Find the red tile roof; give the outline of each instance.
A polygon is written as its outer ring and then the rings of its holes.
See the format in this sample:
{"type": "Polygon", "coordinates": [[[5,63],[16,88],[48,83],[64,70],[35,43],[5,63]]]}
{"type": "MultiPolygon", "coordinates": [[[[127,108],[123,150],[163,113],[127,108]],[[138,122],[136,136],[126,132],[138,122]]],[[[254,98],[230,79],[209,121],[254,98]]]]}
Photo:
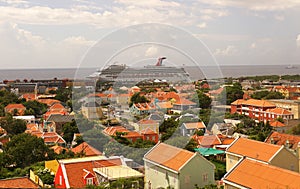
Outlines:
{"type": "Polygon", "coordinates": [[[50,148],[54,150],[55,153],[59,154],[64,150],[66,150],[67,152],[68,149],[61,146],[56,145],[51,147],[50,148]]]}
{"type": "Polygon", "coordinates": [[[286,145],[287,141],[289,144],[291,149],[296,150],[299,142],[300,142],[300,136],[296,135],[292,135],[283,133],[276,132],[274,131],[266,138],[265,143],[273,144],[281,146],[282,145],[286,145]]]}
{"type": "Polygon", "coordinates": [[[74,148],[73,148],[70,150],[76,154],[79,153],[84,153],[86,157],[87,156],[93,156],[102,155],[102,152],[101,152],[87,143],[85,142],[82,143],[74,148]]]}
{"type": "Polygon", "coordinates": [[[26,177],[22,177],[24,178],[12,178],[0,180],[0,188],[40,188],[39,185],[36,184],[28,178],[26,177]]]}
{"type": "Polygon", "coordinates": [[[270,122],[270,126],[275,127],[283,127],[287,126],[283,123],[279,121],[272,121],[274,122],[270,122]]]}
{"type": "Polygon", "coordinates": [[[157,133],[153,131],[153,130],[148,127],[147,128],[139,132],[143,135],[156,134],[157,134],[157,133]]]}
{"type": "Polygon", "coordinates": [[[217,145],[221,145],[222,143],[220,139],[219,139],[217,135],[207,135],[201,136],[193,135],[192,138],[197,142],[199,147],[201,146],[203,147],[207,147],[217,145]]]}
{"type": "Polygon", "coordinates": [[[120,158],[116,158],[116,159],[105,160],[87,161],[83,162],[65,163],[64,164],[66,171],[66,172],[70,187],[73,188],[85,188],[86,186],[83,182],[83,174],[87,173],[85,172],[87,171],[94,175],[95,175],[93,168],[107,167],[109,166],[122,165],[120,158]]]}
{"type": "Polygon", "coordinates": [[[9,104],[4,108],[7,109],[26,109],[26,107],[22,104],[9,104]]]}
{"type": "Polygon", "coordinates": [[[272,188],[285,189],[283,188],[294,189],[299,189],[300,185],[300,174],[296,172],[284,169],[270,165],[260,162],[248,159],[245,159],[237,165],[232,171],[225,175],[224,182],[226,183],[230,182],[231,183],[237,184],[243,187],[250,188],[272,188]]]}
{"type": "Polygon", "coordinates": [[[273,108],[271,109],[267,109],[266,112],[268,112],[278,115],[292,115],[294,114],[289,111],[285,109],[281,108],[273,108]]]}
{"type": "Polygon", "coordinates": [[[163,166],[171,169],[177,172],[181,169],[182,166],[191,159],[194,155],[192,152],[182,149],[166,144],[162,143],[160,143],[155,146],[146,154],[145,155],[145,159],[163,166]]]}
{"type": "Polygon", "coordinates": [[[281,146],[279,146],[258,141],[248,139],[244,138],[239,138],[225,151],[227,152],[239,155],[248,157],[266,162],[269,162],[274,155],[275,154],[281,149],[281,146]]]}

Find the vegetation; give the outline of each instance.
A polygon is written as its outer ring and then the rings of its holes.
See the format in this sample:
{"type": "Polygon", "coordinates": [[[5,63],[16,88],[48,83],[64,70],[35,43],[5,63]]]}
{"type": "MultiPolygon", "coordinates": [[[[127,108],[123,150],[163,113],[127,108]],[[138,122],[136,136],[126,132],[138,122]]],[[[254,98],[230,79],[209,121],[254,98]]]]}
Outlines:
{"type": "Polygon", "coordinates": [[[197,103],[199,105],[197,106],[203,109],[209,108],[211,105],[212,99],[203,92],[201,90],[197,90],[192,99],[192,101],[197,103]]]}
{"type": "Polygon", "coordinates": [[[22,133],[26,130],[26,122],[24,120],[18,119],[14,119],[11,114],[7,114],[5,117],[0,119],[0,127],[1,127],[7,131],[8,135],[13,136],[22,133]]]}
{"type": "Polygon", "coordinates": [[[239,99],[243,98],[244,91],[243,93],[242,87],[240,83],[234,83],[233,86],[228,86],[224,88],[226,89],[222,91],[218,98],[219,101],[222,102],[226,102],[227,105],[229,105],[236,100],[239,99]]]}
{"type": "Polygon", "coordinates": [[[250,98],[259,99],[282,99],[286,98],[279,92],[271,91],[272,92],[268,91],[264,90],[265,91],[260,91],[256,92],[250,96],[252,97],[250,98]]]}
{"type": "Polygon", "coordinates": [[[129,106],[130,108],[133,104],[138,103],[145,103],[150,101],[144,96],[139,93],[135,93],[135,95],[134,93],[130,100],[129,106]]]}
{"type": "Polygon", "coordinates": [[[18,168],[23,168],[37,162],[55,158],[54,157],[54,153],[52,149],[51,151],[48,146],[45,145],[43,139],[41,138],[24,133],[23,133],[12,137],[12,138],[4,147],[3,153],[4,161],[3,165],[6,167],[11,166],[18,168]]]}
{"type": "Polygon", "coordinates": [[[5,106],[6,106],[11,103],[21,103],[21,102],[20,98],[19,100],[16,94],[15,96],[15,94],[5,90],[0,90],[0,117],[5,116],[5,114],[4,110],[5,106]]]}
{"type": "Polygon", "coordinates": [[[298,125],[291,128],[288,132],[294,135],[300,135],[300,124],[298,124],[298,125]]]}
{"type": "Polygon", "coordinates": [[[36,117],[41,115],[45,113],[47,110],[47,105],[43,103],[37,102],[39,101],[33,100],[35,101],[29,101],[23,102],[23,104],[26,108],[25,115],[32,115],[36,116],[36,117]]]}

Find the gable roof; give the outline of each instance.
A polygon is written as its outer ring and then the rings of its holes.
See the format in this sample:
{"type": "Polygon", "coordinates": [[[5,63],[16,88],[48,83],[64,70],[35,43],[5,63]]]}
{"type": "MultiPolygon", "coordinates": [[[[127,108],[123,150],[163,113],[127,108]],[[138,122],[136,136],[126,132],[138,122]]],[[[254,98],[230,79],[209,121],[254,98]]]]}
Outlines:
{"type": "Polygon", "coordinates": [[[86,186],[83,181],[83,174],[86,174],[87,171],[91,173],[91,174],[95,176],[95,174],[93,170],[93,168],[98,168],[111,166],[122,165],[122,162],[120,158],[102,159],[98,160],[78,158],[76,162],[76,159],[72,159],[74,160],[69,162],[67,161],[59,161],[62,167],[63,166],[64,167],[66,175],[64,175],[64,178],[68,180],[69,186],[69,187],[74,188],[83,188],[86,186]]]}
{"type": "Polygon", "coordinates": [[[0,188],[40,188],[39,185],[38,185],[29,179],[30,178],[24,177],[20,177],[22,178],[12,178],[0,180],[0,188]]]}
{"type": "Polygon", "coordinates": [[[277,167],[260,162],[252,160],[246,158],[246,159],[242,160],[239,164],[228,173],[224,177],[224,182],[229,184],[233,183],[243,187],[250,188],[285,188],[294,189],[299,188],[300,184],[300,174],[295,172],[277,167]]]}
{"type": "Polygon", "coordinates": [[[137,123],[140,124],[158,124],[158,122],[154,120],[148,119],[142,119],[137,123]]]}
{"type": "Polygon", "coordinates": [[[73,115],[68,115],[54,114],[50,114],[50,115],[47,120],[47,121],[60,122],[66,123],[67,122],[72,122],[70,121],[74,120],[75,116],[73,115]]]}
{"type": "Polygon", "coordinates": [[[4,108],[7,109],[26,109],[26,107],[22,104],[9,104],[4,108]]]}
{"type": "Polygon", "coordinates": [[[268,112],[279,115],[292,115],[294,114],[289,111],[285,109],[281,108],[273,108],[271,109],[267,109],[266,112],[268,112]]]}
{"type": "Polygon", "coordinates": [[[247,99],[249,100],[239,99],[231,103],[231,105],[246,105],[258,107],[276,107],[275,104],[272,103],[266,100],[249,99],[247,99]]]}
{"type": "Polygon", "coordinates": [[[177,100],[176,101],[174,104],[179,105],[196,105],[196,103],[184,98],[181,98],[177,100]]]}
{"type": "Polygon", "coordinates": [[[205,129],[206,127],[203,122],[192,122],[190,123],[183,123],[183,126],[187,129],[205,129]]]}
{"type": "Polygon", "coordinates": [[[283,123],[279,121],[272,121],[274,122],[270,122],[270,126],[275,127],[283,127],[287,126],[283,123]]]}
{"type": "Polygon", "coordinates": [[[93,156],[102,155],[102,152],[101,152],[87,143],[85,142],[82,143],[74,148],[73,148],[70,150],[76,154],[77,153],[84,153],[86,157],[87,156],[93,156]]]}
{"type": "Polygon", "coordinates": [[[283,133],[281,133],[273,131],[270,135],[266,138],[265,143],[273,144],[281,146],[281,145],[285,145],[287,142],[290,144],[290,148],[296,150],[300,141],[300,136],[287,134],[283,133]]]}
{"type": "Polygon", "coordinates": [[[217,145],[221,145],[222,143],[218,136],[216,135],[207,135],[201,136],[193,135],[192,137],[198,144],[198,146],[202,146],[204,147],[217,145]]]}
{"type": "Polygon", "coordinates": [[[150,161],[154,163],[170,169],[176,172],[179,172],[182,167],[196,154],[186,150],[182,149],[163,143],[158,143],[160,144],[155,145],[152,149],[145,154],[144,159],[150,161]]]}
{"type": "Polygon", "coordinates": [[[276,153],[280,151],[282,147],[277,145],[269,144],[262,142],[248,139],[244,138],[239,138],[234,142],[227,148],[226,153],[231,153],[259,160],[266,162],[269,162],[276,153]]]}

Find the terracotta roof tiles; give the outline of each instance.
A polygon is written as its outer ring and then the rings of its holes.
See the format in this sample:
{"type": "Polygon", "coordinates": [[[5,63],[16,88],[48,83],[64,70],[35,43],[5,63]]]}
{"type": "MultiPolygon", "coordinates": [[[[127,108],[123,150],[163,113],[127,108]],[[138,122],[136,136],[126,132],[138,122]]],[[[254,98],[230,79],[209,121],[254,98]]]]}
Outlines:
{"type": "Polygon", "coordinates": [[[229,182],[234,183],[247,188],[280,188],[299,189],[300,185],[300,174],[295,172],[284,169],[263,163],[248,159],[245,159],[237,165],[234,169],[225,176],[224,181],[225,183],[229,182]]]}
{"type": "Polygon", "coordinates": [[[279,146],[258,141],[248,139],[244,138],[239,138],[225,151],[227,152],[239,155],[248,157],[266,162],[269,162],[272,157],[281,149],[281,146],[279,146]]]}
{"type": "Polygon", "coordinates": [[[160,143],[154,147],[145,155],[145,159],[171,169],[177,172],[179,171],[182,166],[194,156],[194,153],[193,153],[189,151],[178,148],[167,144],[161,143],[160,143]]]}
{"type": "Polygon", "coordinates": [[[12,178],[0,180],[0,188],[40,188],[39,185],[36,184],[28,178],[26,177],[22,177],[24,178],[12,178]]]}

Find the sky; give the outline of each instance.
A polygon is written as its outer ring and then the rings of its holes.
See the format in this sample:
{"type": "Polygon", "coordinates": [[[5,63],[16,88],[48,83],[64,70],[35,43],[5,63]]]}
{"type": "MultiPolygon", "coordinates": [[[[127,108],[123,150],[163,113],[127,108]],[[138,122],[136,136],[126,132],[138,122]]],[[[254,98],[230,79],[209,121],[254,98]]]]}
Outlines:
{"type": "MultiPolygon", "coordinates": [[[[103,44],[103,38],[110,36],[116,31],[120,31],[124,28],[136,25],[149,23],[166,24],[171,27],[175,27],[188,33],[203,43],[219,65],[295,65],[300,64],[300,0],[196,0],[192,1],[186,0],[104,0],[0,0],[0,63],[1,69],[40,68],[75,68],[79,66],[87,54],[99,41],[103,44]]],[[[150,45],[143,49],[146,56],[153,58],[161,55],[154,46],[150,45]]],[[[189,45],[190,51],[198,51],[197,46],[189,45]]],[[[136,53],[133,47],[129,53],[136,53]]],[[[115,54],[112,49],[109,53],[115,54]]],[[[104,54],[108,52],[97,52],[104,54]]]]}

